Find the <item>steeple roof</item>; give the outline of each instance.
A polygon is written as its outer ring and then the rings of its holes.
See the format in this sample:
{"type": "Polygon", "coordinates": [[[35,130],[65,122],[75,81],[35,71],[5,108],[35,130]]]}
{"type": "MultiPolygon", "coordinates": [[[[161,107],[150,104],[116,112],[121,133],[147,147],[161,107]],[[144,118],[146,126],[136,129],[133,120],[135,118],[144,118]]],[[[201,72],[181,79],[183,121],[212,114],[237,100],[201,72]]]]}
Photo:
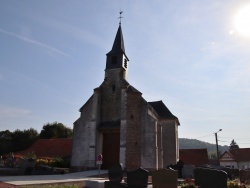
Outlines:
{"type": "Polygon", "coordinates": [[[126,57],[125,50],[124,41],[122,31],[122,29],[120,23],[116,34],[116,35],[113,45],[112,49],[111,50],[107,55],[110,54],[118,53],[122,53],[125,54],[126,57]]]}

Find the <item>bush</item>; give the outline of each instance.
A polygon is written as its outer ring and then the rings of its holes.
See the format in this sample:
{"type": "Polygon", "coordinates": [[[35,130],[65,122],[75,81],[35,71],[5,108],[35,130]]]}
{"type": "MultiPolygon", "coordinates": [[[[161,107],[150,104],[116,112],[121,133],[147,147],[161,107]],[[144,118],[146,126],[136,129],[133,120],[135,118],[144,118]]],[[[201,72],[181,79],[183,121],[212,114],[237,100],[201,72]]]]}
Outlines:
{"type": "Polygon", "coordinates": [[[36,162],[37,165],[43,165],[48,166],[49,164],[49,160],[45,159],[37,159],[36,162]]]}
{"type": "Polygon", "coordinates": [[[66,159],[63,159],[59,157],[55,158],[50,161],[50,166],[53,167],[65,168],[69,168],[70,166],[70,161],[66,159]]]}
{"type": "Polygon", "coordinates": [[[236,180],[232,181],[228,181],[227,183],[227,187],[230,188],[246,188],[246,185],[241,183],[240,182],[239,180],[236,180]]]}
{"type": "Polygon", "coordinates": [[[193,179],[185,179],[184,183],[181,184],[181,188],[196,188],[195,184],[193,179]]]}

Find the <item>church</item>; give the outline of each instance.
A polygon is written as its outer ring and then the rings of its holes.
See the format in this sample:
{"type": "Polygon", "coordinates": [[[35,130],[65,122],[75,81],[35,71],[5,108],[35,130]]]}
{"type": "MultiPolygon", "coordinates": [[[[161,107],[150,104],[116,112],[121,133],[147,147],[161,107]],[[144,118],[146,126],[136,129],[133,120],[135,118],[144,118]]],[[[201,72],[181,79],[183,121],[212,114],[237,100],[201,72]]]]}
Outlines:
{"type": "Polygon", "coordinates": [[[126,54],[121,24],[120,22],[111,51],[106,54],[106,64],[104,80],[99,87],[95,88],[92,95],[80,109],[80,117],[74,122],[73,133],[73,141],[71,161],[71,169],[88,168],[96,167],[97,157],[101,153],[103,157],[102,169],[107,169],[116,164],[122,163],[127,170],[133,170],[141,167],[147,169],[158,169],[165,168],[170,164],[175,164],[179,159],[178,126],[180,125],[178,118],[174,116],[161,100],[158,101],[148,102],[142,97],[142,93],[132,86],[128,81],[129,58],[126,54]]]}

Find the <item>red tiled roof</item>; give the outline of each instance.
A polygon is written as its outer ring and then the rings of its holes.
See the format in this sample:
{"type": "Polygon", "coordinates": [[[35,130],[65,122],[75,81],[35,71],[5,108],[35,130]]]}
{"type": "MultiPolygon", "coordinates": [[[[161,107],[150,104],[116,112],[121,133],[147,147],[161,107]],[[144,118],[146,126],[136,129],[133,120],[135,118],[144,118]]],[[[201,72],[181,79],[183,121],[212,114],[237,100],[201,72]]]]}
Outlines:
{"type": "Polygon", "coordinates": [[[179,152],[179,156],[180,160],[184,162],[185,165],[191,165],[200,166],[205,165],[209,163],[208,158],[208,156],[207,149],[180,149],[179,152]]]}
{"type": "Polygon", "coordinates": [[[20,157],[24,156],[28,153],[30,152],[34,152],[38,158],[46,158],[65,157],[69,157],[71,156],[72,148],[72,141],[74,141],[70,138],[60,138],[58,139],[40,139],[35,142],[31,147],[25,150],[18,152],[14,153],[14,156],[18,156],[20,157]]]}
{"type": "Polygon", "coordinates": [[[240,161],[250,161],[250,148],[241,148],[237,149],[233,149],[229,150],[229,153],[234,156],[235,160],[239,162],[240,161]]]}

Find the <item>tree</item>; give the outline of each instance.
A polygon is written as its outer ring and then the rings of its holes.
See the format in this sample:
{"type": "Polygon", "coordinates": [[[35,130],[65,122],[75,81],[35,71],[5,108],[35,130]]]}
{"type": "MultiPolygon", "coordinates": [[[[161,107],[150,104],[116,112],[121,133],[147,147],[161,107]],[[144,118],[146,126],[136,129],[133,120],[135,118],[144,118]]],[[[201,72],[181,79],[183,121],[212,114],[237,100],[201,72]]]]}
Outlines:
{"type": "Polygon", "coordinates": [[[38,137],[38,132],[32,128],[30,128],[30,129],[22,131],[18,129],[13,132],[8,131],[10,130],[1,131],[0,134],[0,155],[7,154],[11,152],[15,152],[23,150],[29,148],[34,142],[38,137]]]}
{"type": "Polygon", "coordinates": [[[62,123],[55,122],[53,123],[48,123],[43,126],[43,128],[40,133],[40,138],[44,139],[59,138],[72,138],[73,133],[72,129],[69,128],[62,124],[62,123]]]}
{"type": "Polygon", "coordinates": [[[208,152],[208,158],[211,159],[217,159],[217,151],[212,151],[208,152]]]}
{"type": "Polygon", "coordinates": [[[11,152],[11,150],[10,150],[12,145],[11,142],[11,135],[12,133],[8,130],[4,130],[6,131],[1,131],[0,134],[0,155],[1,155],[11,152]]]}
{"type": "Polygon", "coordinates": [[[21,130],[18,129],[13,132],[11,136],[12,146],[12,152],[20,151],[29,148],[39,137],[38,133],[35,129],[31,128],[30,129],[21,131],[21,130]]]}
{"type": "Polygon", "coordinates": [[[230,150],[235,149],[239,149],[239,147],[237,143],[236,143],[234,139],[233,139],[230,144],[230,150]]]}

